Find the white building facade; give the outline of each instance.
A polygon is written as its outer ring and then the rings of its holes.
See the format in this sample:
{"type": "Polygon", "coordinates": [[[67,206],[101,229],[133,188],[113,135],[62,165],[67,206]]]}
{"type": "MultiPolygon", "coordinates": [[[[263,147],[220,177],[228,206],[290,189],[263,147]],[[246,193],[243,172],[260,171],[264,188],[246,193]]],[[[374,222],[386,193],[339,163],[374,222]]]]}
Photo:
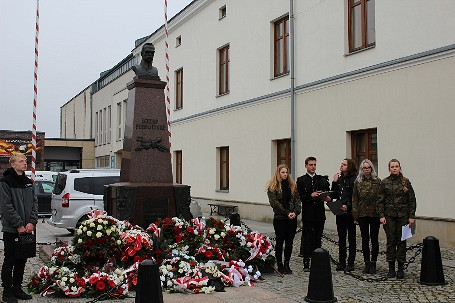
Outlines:
{"type": "MultiPolygon", "coordinates": [[[[455,2],[450,0],[431,1],[417,0],[352,0],[336,1],[304,0],[242,1],[196,0],[169,21],[169,42],[173,169],[176,182],[191,185],[191,194],[205,205],[213,200],[236,205],[242,218],[270,221],[273,215],[266,196],[265,185],[279,163],[289,163],[294,178],[305,173],[304,161],[309,155],[318,158],[317,173],[333,176],[344,158],[352,158],[358,162],[367,157],[373,161],[381,178],[388,176],[387,162],[394,157],[400,160],[404,175],[411,180],[417,197],[418,241],[428,235],[437,236],[443,246],[455,246],[455,206],[450,189],[452,167],[440,160],[450,159],[455,147],[452,124],[455,90],[455,32],[449,30],[455,26],[455,2]]],[[[97,166],[120,167],[124,114],[128,95],[126,85],[135,74],[128,70],[92,94],[92,116],[97,166]]],[[[161,80],[165,79],[165,35],[163,26],[142,42],[153,42],[156,48],[154,64],[160,72],[161,80]]],[[[136,62],[143,44],[139,43],[129,58],[136,62]]],[[[334,226],[334,218],[329,215],[326,224],[329,228],[334,226]]]]}

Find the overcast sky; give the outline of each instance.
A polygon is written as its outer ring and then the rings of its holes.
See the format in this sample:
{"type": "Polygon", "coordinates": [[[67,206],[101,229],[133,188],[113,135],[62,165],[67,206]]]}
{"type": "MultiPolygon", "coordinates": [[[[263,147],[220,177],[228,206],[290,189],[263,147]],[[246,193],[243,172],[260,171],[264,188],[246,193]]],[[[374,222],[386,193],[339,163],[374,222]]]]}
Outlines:
{"type": "MultiPolygon", "coordinates": [[[[37,130],[45,132],[47,138],[60,137],[59,126],[60,107],[98,78],[100,72],[108,70],[128,55],[134,47],[135,40],[148,35],[164,24],[164,0],[40,0],[38,89],[37,110],[37,130]]],[[[33,86],[36,10],[36,0],[0,0],[0,129],[20,131],[32,129],[33,101],[33,86]]],[[[192,1],[190,0],[168,0],[168,20],[192,1]]]]}

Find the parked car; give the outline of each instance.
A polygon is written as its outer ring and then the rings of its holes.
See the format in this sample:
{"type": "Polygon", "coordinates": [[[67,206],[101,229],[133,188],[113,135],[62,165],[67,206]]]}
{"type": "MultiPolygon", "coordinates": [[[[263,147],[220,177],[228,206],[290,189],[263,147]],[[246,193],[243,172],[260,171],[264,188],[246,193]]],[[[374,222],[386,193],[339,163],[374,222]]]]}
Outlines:
{"type": "Polygon", "coordinates": [[[51,216],[51,202],[52,194],[54,187],[55,183],[52,181],[37,179],[36,179],[34,184],[36,196],[38,201],[38,215],[41,216],[51,216]]]}
{"type": "Polygon", "coordinates": [[[90,211],[94,209],[104,209],[103,197],[104,191],[104,186],[118,182],[120,177],[120,169],[76,169],[69,171],[59,173],[55,185],[52,196],[51,205],[52,212],[51,217],[46,223],[56,227],[65,228],[72,232],[77,228],[79,224],[87,219],[90,211]]]}
{"type": "MultiPolygon", "coordinates": [[[[55,182],[58,174],[57,172],[49,171],[35,171],[35,180],[44,180],[51,181],[55,182]]],[[[32,174],[32,172],[30,171],[26,171],[25,173],[27,177],[31,178],[32,174]]]]}

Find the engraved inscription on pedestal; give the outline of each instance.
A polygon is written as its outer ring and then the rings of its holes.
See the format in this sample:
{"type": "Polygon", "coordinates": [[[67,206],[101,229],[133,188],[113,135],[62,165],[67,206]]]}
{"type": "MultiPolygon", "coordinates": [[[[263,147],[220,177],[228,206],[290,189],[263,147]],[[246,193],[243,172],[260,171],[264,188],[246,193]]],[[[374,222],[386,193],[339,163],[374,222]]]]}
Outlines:
{"type": "Polygon", "coordinates": [[[118,220],[131,220],[134,216],[135,210],[135,206],[137,190],[135,188],[119,187],[117,189],[117,199],[116,203],[117,215],[118,220]]]}
{"type": "Polygon", "coordinates": [[[164,198],[156,198],[154,199],[150,199],[146,201],[143,206],[143,210],[144,218],[146,218],[151,221],[149,222],[145,222],[147,225],[158,220],[160,218],[164,218],[168,217],[168,199],[164,198]]]}

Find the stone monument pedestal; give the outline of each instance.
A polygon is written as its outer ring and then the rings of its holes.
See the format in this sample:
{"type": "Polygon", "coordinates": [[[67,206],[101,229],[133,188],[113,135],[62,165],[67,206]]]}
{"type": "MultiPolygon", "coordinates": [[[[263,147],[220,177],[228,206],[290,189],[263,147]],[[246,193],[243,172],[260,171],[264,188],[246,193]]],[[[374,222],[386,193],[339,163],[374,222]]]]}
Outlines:
{"type": "Polygon", "coordinates": [[[131,224],[140,226],[145,229],[152,223],[160,218],[171,217],[182,215],[187,220],[191,219],[192,217],[189,207],[190,201],[190,187],[186,185],[167,183],[140,183],[122,182],[109,185],[106,189],[105,194],[105,209],[108,214],[120,220],[128,220],[131,224]]]}
{"type": "Polygon", "coordinates": [[[146,228],[159,218],[172,217],[181,215],[188,220],[192,217],[189,209],[190,199],[190,186],[177,184],[173,184],[171,158],[169,147],[169,140],[164,92],[166,83],[155,77],[151,78],[136,78],[126,85],[129,89],[122,158],[122,164],[120,178],[120,183],[109,185],[105,190],[105,209],[108,214],[121,220],[127,220],[136,225],[146,228]]]}

